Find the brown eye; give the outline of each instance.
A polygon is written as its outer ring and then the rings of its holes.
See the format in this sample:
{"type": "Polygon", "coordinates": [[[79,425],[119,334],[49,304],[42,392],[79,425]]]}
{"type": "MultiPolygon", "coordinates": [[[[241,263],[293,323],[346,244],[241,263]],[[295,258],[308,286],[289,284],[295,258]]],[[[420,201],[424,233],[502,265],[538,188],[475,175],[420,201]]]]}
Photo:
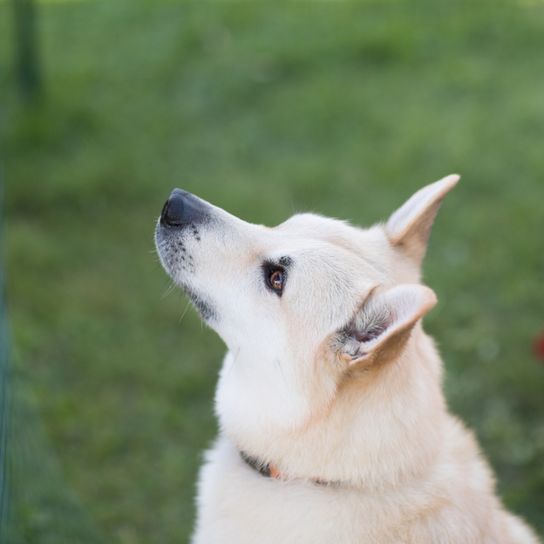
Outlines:
{"type": "Polygon", "coordinates": [[[287,274],[283,267],[279,267],[275,265],[265,265],[264,270],[264,276],[265,282],[268,288],[274,292],[279,296],[281,296],[286,282],[287,274]]]}
{"type": "Polygon", "coordinates": [[[271,288],[277,291],[281,291],[283,289],[284,281],[284,272],[281,270],[276,270],[272,272],[271,273],[269,277],[269,281],[271,288]]]}

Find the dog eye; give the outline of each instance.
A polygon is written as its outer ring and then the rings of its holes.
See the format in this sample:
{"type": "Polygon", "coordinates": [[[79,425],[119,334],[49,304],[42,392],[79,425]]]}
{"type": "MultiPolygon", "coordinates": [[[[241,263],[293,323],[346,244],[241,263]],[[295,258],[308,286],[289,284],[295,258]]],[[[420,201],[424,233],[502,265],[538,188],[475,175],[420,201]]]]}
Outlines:
{"type": "Polygon", "coordinates": [[[286,280],[286,273],[284,269],[279,267],[272,267],[266,270],[265,277],[267,286],[277,294],[281,297],[286,280]]]}

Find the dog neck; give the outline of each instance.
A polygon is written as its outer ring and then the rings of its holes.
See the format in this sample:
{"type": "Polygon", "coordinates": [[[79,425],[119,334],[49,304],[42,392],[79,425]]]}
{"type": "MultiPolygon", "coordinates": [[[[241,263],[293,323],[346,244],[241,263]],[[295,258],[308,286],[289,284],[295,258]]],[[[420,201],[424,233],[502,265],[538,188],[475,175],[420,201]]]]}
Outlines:
{"type": "Polygon", "coordinates": [[[245,462],[264,475],[285,480],[301,480],[369,489],[374,487],[381,489],[420,477],[434,463],[443,440],[441,436],[446,410],[440,383],[441,363],[430,338],[418,330],[404,352],[399,358],[373,374],[369,372],[351,377],[342,384],[326,413],[316,416],[304,426],[285,431],[264,426],[259,432],[244,433],[223,425],[225,433],[245,456],[245,462]]]}

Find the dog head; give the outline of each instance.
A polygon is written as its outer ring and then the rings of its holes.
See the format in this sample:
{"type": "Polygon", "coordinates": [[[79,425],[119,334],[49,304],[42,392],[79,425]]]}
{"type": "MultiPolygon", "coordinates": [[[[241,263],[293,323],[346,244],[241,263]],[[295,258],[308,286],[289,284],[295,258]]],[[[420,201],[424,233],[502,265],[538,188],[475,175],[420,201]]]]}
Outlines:
{"type": "Polygon", "coordinates": [[[248,223],[184,191],[175,189],[165,204],[156,229],[156,244],[162,264],[175,283],[183,288],[203,318],[222,338],[229,348],[222,371],[216,399],[218,413],[224,427],[250,433],[259,428],[294,428],[305,423],[333,399],[340,383],[354,374],[376,370],[400,356],[415,333],[419,319],[435,305],[436,298],[432,290],[420,284],[420,268],[434,218],[443,198],[457,183],[459,176],[452,175],[425,187],[416,193],[385,222],[364,230],[342,221],[311,214],[298,214],[273,228],[248,223]]]}

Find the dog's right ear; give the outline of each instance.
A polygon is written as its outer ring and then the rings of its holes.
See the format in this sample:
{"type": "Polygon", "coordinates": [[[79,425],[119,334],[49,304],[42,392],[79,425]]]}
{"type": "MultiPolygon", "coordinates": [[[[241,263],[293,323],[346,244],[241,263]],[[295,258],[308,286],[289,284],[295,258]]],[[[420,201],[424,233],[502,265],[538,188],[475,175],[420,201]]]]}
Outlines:
{"type": "Polygon", "coordinates": [[[418,284],[401,284],[381,292],[375,287],[348,324],[336,334],[333,345],[338,358],[349,366],[368,367],[378,362],[383,363],[392,359],[398,355],[404,347],[414,326],[437,302],[435,293],[428,287],[418,284]]]}
{"type": "Polygon", "coordinates": [[[385,226],[385,230],[389,240],[393,246],[403,249],[409,255],[420,264],[425,254],[428,240],[433,222],[444,196],[459,182],[459,175],[450,175],[440,180],[427,186],[418,191],[398,209],[391,215],[385,226]]]}

